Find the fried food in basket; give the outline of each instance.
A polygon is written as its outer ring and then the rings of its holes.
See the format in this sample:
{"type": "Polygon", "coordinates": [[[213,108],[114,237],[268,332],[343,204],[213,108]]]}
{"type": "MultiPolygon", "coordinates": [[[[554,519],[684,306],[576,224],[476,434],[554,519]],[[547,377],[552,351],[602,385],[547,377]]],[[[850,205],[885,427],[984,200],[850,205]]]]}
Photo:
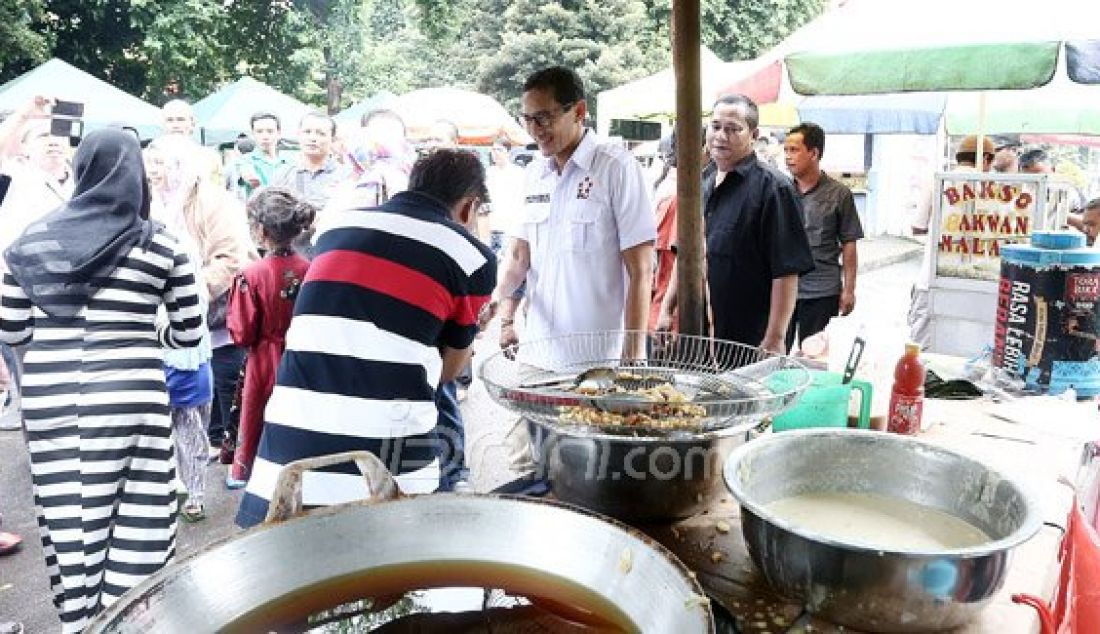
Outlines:
{"type": "Polygon", "coordinates": [[[578,387],[573,390],[579,393],[597,397],[609,394],[637,397],[641,400],[652,401],[653,405],[643,404],[634,411],[619,412],[602,409],[596,405],[566,406],[561,409],[561,420],[573,423],[597,426],[619,426],[642,427],[657,429],[677,429],[698,426],[706,417],[706,409],[699,405],[692,404],[686,395],[670,384],[664,383],[657,386],[633,390],[627,390],[617,386],[609,391],[578,387]]]}

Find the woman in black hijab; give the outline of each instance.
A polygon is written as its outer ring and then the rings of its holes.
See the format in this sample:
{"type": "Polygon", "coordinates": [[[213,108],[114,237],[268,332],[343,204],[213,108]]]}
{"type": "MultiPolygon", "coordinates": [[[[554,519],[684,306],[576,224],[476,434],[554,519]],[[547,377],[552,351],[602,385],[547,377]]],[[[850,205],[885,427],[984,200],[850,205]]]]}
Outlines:
{"type": "Polygon", "coordinates": [[[121,130],[100,130],[87,135],[74,157],[75,192],[70,202],[32,225],[4,254],[9,269],[0,285],[0,342],[29,346],[25,359],[23,405],[35,498],[47,568],[64,632],[80,632],[94,615],[139,582],[165,565],[174,554],[177,508],[174,485],[175,467],[160,347],[191,347],[199,342],[202,324],[192,265],[174,239],[148,219],[149,197],[138,141],[131,134],[121,130]],[[170,323],[158,325],[154,318],[160,304],[165,303],[170,323]]]}

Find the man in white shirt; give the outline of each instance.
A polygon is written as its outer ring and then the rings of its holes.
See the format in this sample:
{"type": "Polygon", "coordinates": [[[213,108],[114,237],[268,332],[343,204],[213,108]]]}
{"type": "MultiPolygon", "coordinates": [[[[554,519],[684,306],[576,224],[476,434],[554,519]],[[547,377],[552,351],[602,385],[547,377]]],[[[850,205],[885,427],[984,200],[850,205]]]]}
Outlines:
{"type": "MultiPolygon", "coordinates": [[[[656,228],[648,192],[639,164],[626,149],[600,138],[584,126],[587,109],[582,81],[573,70],[555,66],[530,75],[524,86],[521,117],[545,159],[532,161],[526,170],[524,208],[511,229],[488,316],[502,298],[509,298],[526,278],[529,307],[522,339],[529,340],[581,332],[646,329],[656,228]]],[[[502,326],[511,326],[511,314],[502,315],[502,326]]],[[[638,355],[642,350],[622,350],[623,354],[638,355]]]]}
{"type": "MultiPolygon", "coordinates": [[[[51,134],[50,115],[53,102],[50,98],[39,96],[25,103],[0,124],[0,174],[8,184],[0,206],[0,273],[8,268],[2,254],[29,225],[57,208],[71,197],[74,184],[69,164],[70,155],[68,138],[51,134]]],[[[11,348],[0,344],[0,352],[13,375],[12,388],[4,395],[0,394],[0,430],[18,429],[23,424],[20,409],[20,362],[11,348]]]]}
{"type": "Polygon", "coordinates": [[[491,164],[487,169],[487,184],[490,198],[488,218],[488,227],[489,243],[494,252],[498,253],[503,249],[505,237],[521,214],[524,207],[524,197],[525,176],[524,169],[512,162],[508,148],[501,140],[493,145],[491,152],[491,164]]]}
{"type": "MultiPolygon", "coordinates": [[[[51,134],[49,115],[50,100],[42,98],[19,108],[4,125],[4,151],[0,163],[0,172],[12,179],[0,207],[0,253],[4,250],[32,223],[67,201],[72,196],[73,184],[69,163],[70,152],[68,138],[51,134]]],[[[0,257],[0,271],[6,267],[0,257]]]]}

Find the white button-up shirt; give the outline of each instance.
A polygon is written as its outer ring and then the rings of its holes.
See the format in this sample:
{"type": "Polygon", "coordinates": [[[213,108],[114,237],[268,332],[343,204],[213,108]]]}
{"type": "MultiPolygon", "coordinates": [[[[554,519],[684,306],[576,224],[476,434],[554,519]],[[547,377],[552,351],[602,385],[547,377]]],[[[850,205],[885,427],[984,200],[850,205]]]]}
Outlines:
{"type": "Polygon", "coordinates": [[[512,235],[526,241],[530,248],[530,268],[527,275],[527,295],[529,303],[524,339],[529,340],[572,333],[623,329],[627,276],[622,256],[622,251],[656,239],[656,227],[648,190],[639,163],[625,148],[598,138],[593,131],[587,129],[581,141],[559,175],[553,157],[532,161],[525,173],[525,201],[522,220],[511,229],[512,235]]]}
{"type": "MultiPolygon", "coordinates": [[[[59,207],[71,198],[74,188],[74,180],[71,171],[64,182],[60,182],[22,159],[8,160],[0,169],[0,173],[6,174],[11,177],[11,183],[0,207],[0,254],[19,238],[27,227],[59,207]]],[[[0,271],[7,270],[6,262],[0,256],[0,271]]]]}

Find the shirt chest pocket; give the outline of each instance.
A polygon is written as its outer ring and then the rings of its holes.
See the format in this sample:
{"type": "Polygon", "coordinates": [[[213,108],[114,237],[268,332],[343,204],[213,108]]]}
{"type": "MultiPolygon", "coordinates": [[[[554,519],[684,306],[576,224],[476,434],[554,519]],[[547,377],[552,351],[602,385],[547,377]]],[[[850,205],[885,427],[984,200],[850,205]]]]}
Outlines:
{"type": "Polygon", "coordinates": [[[527,202],[524,207],[522,216],[523,234],[529,242],[532,250],[532,254],[538,251],[538,247],[549,240],[549,218],[551,209],[549,202],[527,202]]]}
{"type": "Polygon", "coordinates": [[[823,240],[823,233],[822,226],[819,224],[815,225],[811,224],[804,227],[809,245],[814,247],[822,245],[823,240]]]}
{"type": "Polygon", "coordinates": [[[609,236],[608,224],[610,211],[603,202],[596,200],[578,201],[570,208],[565,228],[567,234],[565,238],[570,250],[576,252],[596,252],[606,247],[609,236]]]}
{"type": "Polygon", "coordinates": [[[807,212],[804,217],[805,232],[810,246],[818,246],[822,244],[825,233],[824,231],[825,223],[834,221],[834,218],[828,214],[807,212]]]}

